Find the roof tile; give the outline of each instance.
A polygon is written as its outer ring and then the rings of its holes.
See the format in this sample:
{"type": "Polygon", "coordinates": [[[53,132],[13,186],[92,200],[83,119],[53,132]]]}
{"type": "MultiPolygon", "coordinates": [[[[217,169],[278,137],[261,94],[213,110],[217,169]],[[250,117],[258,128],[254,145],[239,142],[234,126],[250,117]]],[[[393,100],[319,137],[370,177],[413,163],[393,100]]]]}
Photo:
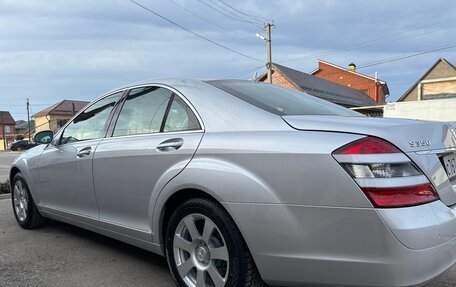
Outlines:
{"type": "Polygon", "coordinates": [[[85,101],[67,100],[63,100],[33,115],[34,118],[39,117],[50,115],[69,115],[69,116],[73,115],[73,103],[75,112],[78,112],[86,106],[90,102],[85,101]]]}
{"type": "Polygon", "coordinates": [[[341,105],[357,107],[362,106],[370,106],[379,105],[367,95],[361,91],[344,86],[315,76],[274,63],[272,66],[285,76],[294,84],[302,90],[312,95],[341,105]]]}
{"type": "Polygon", "coordinates": [[[15,125],[16,123],[14,119],[10,113],[9,111],[0,111],[0,124],[4,123],[3,122],[8,125],[15,125]]]}

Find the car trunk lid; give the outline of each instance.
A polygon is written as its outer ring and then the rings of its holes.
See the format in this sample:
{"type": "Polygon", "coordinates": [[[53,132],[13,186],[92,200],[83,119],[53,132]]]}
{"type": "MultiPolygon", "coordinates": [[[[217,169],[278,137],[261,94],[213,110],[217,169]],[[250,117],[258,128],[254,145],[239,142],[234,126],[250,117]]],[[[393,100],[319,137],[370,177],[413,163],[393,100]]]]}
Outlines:
{"type": "Polygon", "coordinates": [[[404,152],[412,152],[441,149],[447,149],[456,148],[456,136],[455,127],[449,123],[439,122],[429,122],[414,120],[383,118],[357,117],[323,116],[283,116],[282,118],[292,127],[299,130],[311,130],[352,133],[373,136],[382,138],[392,143],[398,147],[404,152]]]}
{"type": "Polygon", "coordinates": [[[325,116],[283,116],[282,118],[292,127],[298,130],[309,130],[335,132],[351,133],[382,138],[393,144],[406,154],[415,162],[433,184],[439,194],[441,200],[447,205],[451,205],[456,204],[456,179],[450,180],[442,163],[443,156],[456,151],[456,126],[454,123],[436,122],[431,122],[414,120],[383,118],[355,117],[325,116]]]}

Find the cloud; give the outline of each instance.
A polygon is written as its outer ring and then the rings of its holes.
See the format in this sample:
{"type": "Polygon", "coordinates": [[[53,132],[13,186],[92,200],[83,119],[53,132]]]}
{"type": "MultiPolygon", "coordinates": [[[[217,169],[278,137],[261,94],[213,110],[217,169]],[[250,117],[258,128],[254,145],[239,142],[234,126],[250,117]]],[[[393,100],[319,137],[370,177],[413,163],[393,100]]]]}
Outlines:
{"type": "MultiPolygon", "coordinates": [[[[127,0],[82,1],[45,1],[41,0],[13,1],[0,0],[0,110],[11,110],[16,119],[25,119],[24,101],[29,97],[35,112],[61,99],[90,100],[111,89],[127,83],[149,78],[175,76],[198,77],[224,77],[237,74],[243,78],[251,77],[255,68],[263,64],[237,55],[198,38],[141,9],[127,0]]],[[[350,61],[361,65],[448,44],[456,37],[456,6],[442,0],[427,2],[405,1],[349,1],[315,0],[296,1],[224,0],[229,4],[246,13],[274,19],[277,27],[273,29],[273,60],[306,72],[314,70],[318,57],[345,67],[350,61]]],[[[196,0],[172,0],[217,25],[206,22],[167,0],[150,1],[137,0],[141,3],[193,31],[229,47],[259,59],[265,59],[265,43],[255,37],[255,33],[264,33],[261,28],[248,23],[231,19],[217,12],[196,0]]],[[[456,63],[456,53],[453,49],[368,68],[361,71],[370,75],[377,71],[380,77],[388,82],[393,99],[398,97],[440,56],[456,63]]],[[[214,6],[217,1],[200,0],[214,6]]],[[[246,20],[253,20],[242,14],[246,20]]]]}

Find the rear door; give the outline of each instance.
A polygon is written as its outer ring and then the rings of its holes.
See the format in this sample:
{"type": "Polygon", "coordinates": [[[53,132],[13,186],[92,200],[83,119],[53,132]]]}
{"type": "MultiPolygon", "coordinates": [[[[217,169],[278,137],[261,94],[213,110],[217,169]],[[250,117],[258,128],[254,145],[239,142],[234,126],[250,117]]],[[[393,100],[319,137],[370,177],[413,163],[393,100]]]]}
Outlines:
{"type": "Polygon", "coordinates": [[[190,107],[189,103],[175,91],[159,86],[149,86],[132,89],[128,94],[118,115],[117,120],[110,129],[111,136],[103,139],[98,146],[94,156],[93,169],[95,189],[100,210],[100,220],[114,224],[126,227],[145,239],[150,234],[151,204],[151,195],[156,189],[158,182],[165,183],[180,172],[191,159],[197,148],[203,135],[202,125],[195,112],[190,107]]]}

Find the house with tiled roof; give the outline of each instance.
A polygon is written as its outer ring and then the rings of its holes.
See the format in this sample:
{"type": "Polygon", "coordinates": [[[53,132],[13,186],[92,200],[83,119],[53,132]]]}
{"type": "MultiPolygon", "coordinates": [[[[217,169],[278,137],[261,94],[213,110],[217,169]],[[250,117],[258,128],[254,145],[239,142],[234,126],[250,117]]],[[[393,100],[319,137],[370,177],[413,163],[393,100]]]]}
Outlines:
{"type": "Polygon", "coordinates": [[[15,127],[16,123],[9,111],[0,111],[0,150],[6,150],[6,148],[10,142],[14,141],[14,137],[16,133],[15,127]]]}
{"type": "MultiPolygon", "coordinates": [[[[377,104],[373,99],[363,92],[352,88],[329,81],[300,71],[276,63],[272,63],[272,83],[275,84],[305,92],[311,95],[346,107],[376,106],[377,104]]],[[[267,71],[266,71],[258,77],[257,80],[263,82],[268,82],[268,78],[267,71]]]]}
{"type": "Polygon", "coordinates": [[[35,120],[35,133],[44,130],[49,130],[56,131],[59,129],[69,120],[77,113],[86,106],[89,102],[85,101],[69,100],[63,100],[37,113],[32,116],[35,120]]]}
{"type": "Polygon", "coordinates": [[[318,67],[309,74],[342,85],[358,90],[362,91],[377,103],[380,104],[385,104],[385,99],[389,94],[389,89],[386,81],[358,72],[355,63],[350,63],[347,68],[342,67],[320,59],[318,61],[318,67]]]}

